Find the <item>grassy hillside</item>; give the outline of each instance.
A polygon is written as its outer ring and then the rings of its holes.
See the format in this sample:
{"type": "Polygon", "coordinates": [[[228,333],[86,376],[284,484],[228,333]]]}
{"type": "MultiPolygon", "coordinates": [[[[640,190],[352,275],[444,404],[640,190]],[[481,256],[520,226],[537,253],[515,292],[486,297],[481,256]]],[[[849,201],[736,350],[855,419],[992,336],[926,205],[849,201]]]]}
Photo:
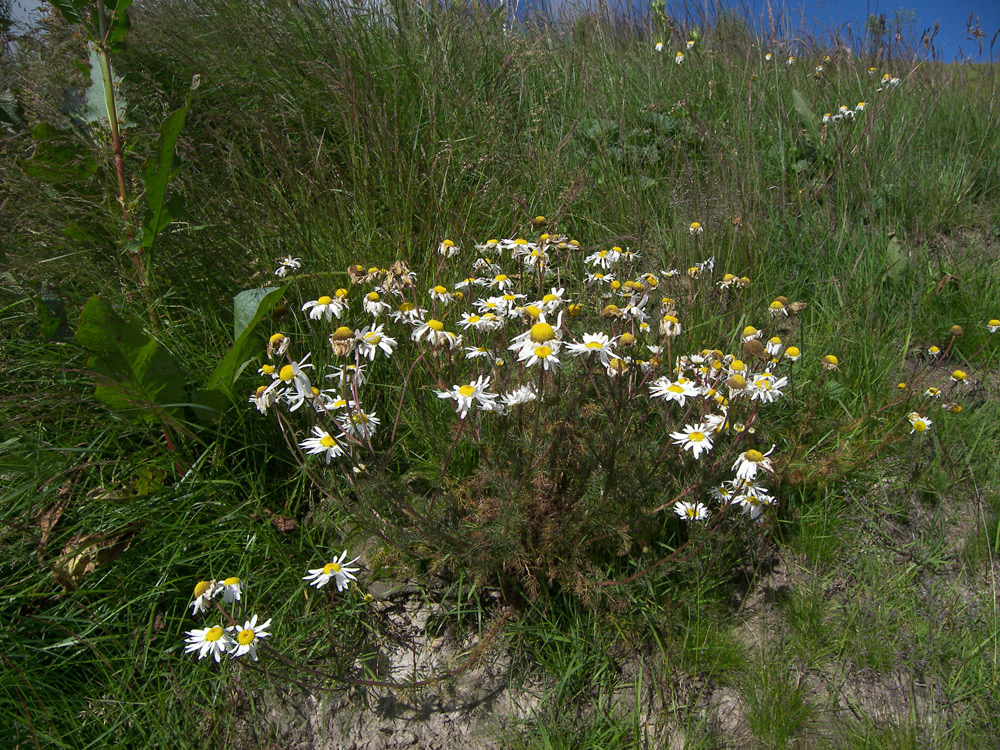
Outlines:
{"type": "MultiPolygon", "coordinates": [[[[512,678],[545,686],[534,713],[505,727],[502,744],[523,747],[697,747],[986,747],[992,744],[999,711],[997,341],[986,322],[1000,317],[1000,128],[997,69],[857,57],[849,51],[758,38],[734,20],[698,30],[656,15],[641,29],[586,15],[562,26],[510,25],[498,11],[394,3],[378,13],[337,13],[319,4],[157,0],[129,10],[132,28],[111,52],[121,123],[121,181],[83,27],[55,15],[5,54],[0,72],[0,297],[3,363],[0,523],[0,739],[11,747],[283,746],[285,729],[254,718],[269,685],[352,691],[382,680],[377,653],[395,637],[379,600],[387,581],[409,581],[440,615],[427,632],[489,637],[482,649],[458,653],[448,670],[499,651],[510,659],[512,678]],[[279,405],[262,415],[247,398],[310,351],[315,386],[328,387],[322,365],[347,363],[327,341],[339,324],[355,330],[378,322],[400,343],[394,358],[371,354],[364,405],[382,418],[375,440],[344,440],[346,455],[326,464],[301,446],[326,415],[279,405]],[[558,373],[525,364],[507,343],[540,323],[524,310],[493,335],[457,327],[481,286],[457,284],[509,275],[526,303],[565,288],[546,316],[559,350],[594,329],[613,335],[618,355],[607,370],[562,351],[558,373]],[[255,613],[273,622],[257,663],[184,654],[185,633],[212,625],[191,611],[195,583],[241,577],[236,625],[255,613]],[[756,524],[744,508],[708,500],[743,451],[774,445],[771,502],[756,524]],[[493,348],[489,367],[410,340],[412,327],[385,319],[407,298],[474,344],[493,348]],[[531,385],[540,397],[501,420],[478,405],[463,419],[443,393],[483,373],[499,386],[531,385]],[[654,377],[674,377],[677,356],[702,354],[687,374],[718,386],[681,404],[646,397],[654,377]],[[302,578],[346,549],[360,571],[345,592],[312,589],[302,578]],[[775,404],[732,381],[734,359],[790,379],[775,404]],[[713,451],[698,461],[669,434],[723,413],[713,451]],[[311,320],[303,305],[344,289],[351,307],[342,320],[311,320]],[[596,281],[590,255],[615,248],[639,255],[612,268],[622,289],[596,281]],[[516,250],[483,243],[518,237],[551,256],[552,278],[516,250]],[[386,271],[401,260],[417,279],[394,298],[386,271]],[[377,284],[393,306],[374,321],[361,302],[377,284]],[[703,502],[712,513],[706,523],[682,521],[676,501],[703,502]],[[649,308],[648,333],[624,309],[630,291],[649,308]],[[274,273],[286,256],[302,263],[285,277],[274,273]],[[464,293],[447,307],[430,289],[464,293]],[[680,335],[660,329],[665,314],[678,318],[680,335]],[[756,348],[779,335],[780,355],[756,348]],[[932,425],[916,431],[913,411],[932,425]]],[[[339,392],[357,413],[360,383],[339,392]]]]}

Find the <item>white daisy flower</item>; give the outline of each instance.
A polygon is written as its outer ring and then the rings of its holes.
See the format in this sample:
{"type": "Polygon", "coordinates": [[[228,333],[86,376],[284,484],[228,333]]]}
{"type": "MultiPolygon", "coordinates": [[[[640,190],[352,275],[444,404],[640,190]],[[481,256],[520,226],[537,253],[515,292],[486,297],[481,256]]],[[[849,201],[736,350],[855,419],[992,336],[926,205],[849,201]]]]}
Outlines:
{"type": "Polygon", "coordinates": [[[457,256],[461,250],[451,239],[445,239],[438,245],[438,253],[446,258],[451,258],[457,256]]]}
{"type": "Polygon", "coordinates": [[[453,399],[457,402],[456,409],[459,413],[460,418],[464,419],[471,408],[478,402],[480,409],[491,410],[499,394],[487,393],[491,378],[481,376],[475,380],[463,385],[455,385],[451,390],[435,392],[439,399],[453,399]]]}
{"type": "Polygon", "coordinates": [[[474,359],[482,357],[493,357],[492,353],[487,347],[466,347],[466,359],[474,359]]]}
{"type": "Polygon", "coordinates": [[[331,322],[334,317],[338,319],[342,316],[345,306],[339,299],[335,299],[325,295],[320,297],[316,300],[308,301],[301,308],[303,312],[309,311],[309,318],[313,320],[318,320],[325,317],[327,322],[331,322]]]}
{"type": "Polygon", "coordinates": [[[650,395],[654,398],[662,398],[667,401],[676,401],[682,408],[685,404],[687,399],[699,396],[699,391],[692,381],[681,377],[675,382],[664,376],[652,382],[650,386],[650,395]]]}
{"type": "Polygon", "coordinates": [[[289,256],[279,259],[279,267],[274,271],[274,275],[280,278],[286,276],[289,272],[299,270],[301,267],[301,259],[289,256]]]}
{"type": "Polygon", "coordinates": [[[381,313],[390,310],[390,305],[382,300],[378,292],[372,291],[363,297],[362,306],[365,312],[376,319],[381,313]]]}
{"type": "Polygon", "coordinates": [[[446,287],[439,285],[430,289],[429,293],[432,299],[441,303],[445,306],[448,306],[454,300],[454,296],[446,287]]]}
{"type": "Polygon", "coordinates": [[[606,274],[598,272],[593,273],[587,273],[584,280],[588,283],[612,284],[615,280],[614,274],[606,274]]]}
{"type": "Polygon", "coordinates": [[[348,567],[359,560],[357,557],[349,561],[345,562],[347,551],[341,553],[340,557],[318,569],[311,569],[303,579],[318,589],[327,585],[333,579],[339,591],[344,591],[348,586],[350,581],[357,580],[354,574],[361,569],[348,567]]]}
{"type": "Polygon", "coordinates": [[[709,512],[706,506],[700,502],[694,502],[678,501],[674,507],[674,512],[681,518],[689,522],[705,520],[709,517],[709,512]]]}
{"type": "Polygon", "coordinates": [[[747,481],[751,481],[756,478],[758,470],[761,470],[773,473],[774,470],[769,457],[774,451],[776,447],[772,445],[771,449],[766,453],[751,449],[740,454],[732,467],[736,474],[737,479],[747,481]]]}
{"type": "Polygon", "coordinates": [[[312,429],[314,437],[308,438],[302,441],[299,445],[309,455],[322,455],[328,465],[335,458],[345,455],[344,449],[338,440],[328,432],[319,426],[314,426],[312,429]]]}
{"type": "Polygon", "coordinates": [[[361,440],[368,440],[374,435],[376,428],[380,425],[380,421],[374,413],[367,413],[360,409],[343,414],[337,419],[338,423],[346,434],[361,440]]]}
{"type": "Polygon", "coordinates": [[[927,431],[933,423],[930,419],[922,416],[916,412],[911,412],[907,417],[911,425],[911,430],[910,434],[914,434],[914,432],[923,433],[927,431]]]}
{"type": "Polygon", "coordinates": [[[538,398],[533,385],[529,384],[520,387],[502,396],[502,401],[503,405],[509,408],[518,405],[531,402],[538,398]]]}
{"type": "Polygon", "coordinates": [[[610,269],[611,265],[617,261],[620,257],[619,249],[614,248],[610,250],[604,250],[598,251],[585,258],[585,264],[596,266],[606,270],[610,269]]]}
{"type": "Polygon", "coordinates": [[[560,363],[558,359],[558,342],[552,341],[553,346],[545,345],[525,345],[518,356],[519,361],[524,362],[528,368],[540,363],[542,366],[543,370],[553,370],[557,368],[560,363]]]}
{"type": "Polygon", "coordinates": [[[764,372],[754,376],[747,384],[747,389],[752,400],[758,400],[764,403],[770,403],[775,401],[784,394],[780,391],[787,383],[787,377],[778,378],[770,372],[764,372]]]}
{"type": "Polygon", "coordinates": [[[261,640],[270,636],[267,630],[271,623],[270,619],[258,626],[256,613],[250,620],[245,621],[243,627],[231,626],[227,629],[233,634],[234,645],[230,653],[232,657],[237,658],[248,654],[253,661],[257,661],[257,649],[260,644],[261,640]]]}
{"type": "Polygon", "coordinates": [[[576,357],[595,355],[599,357],[602,365],[607,367],[609,363],[609,358],[617,356],[613,350],[615,339],[608,336],[602,332],[595,333],[584,333],[582,342],[566,344],[568,351],[576,357]]]}
{"type": "Polygon", "coordinates": [[[697,424],[685,426],[682,431],[671,433],[670,436],[673,440],[675,444],[680,446],[684,450],[688,450],[692,452],[693,457],[697,460],[703,452],[707,452],[711,450],[712,444],[710,436],[711,431],[705,424],[697,424]]]}
{"type": "Polygon", "coordinates": [[[266,386],[261,385],[257,390],[249,399],[248,403],[254,404],[260,413],[266,415],[268,409],[275,404],[281,394],[278,390],[271,390],[266,386]]]}
{"type": "Polygon", "coordinates": [[[221,656],[231,650],[235,645],[234,641],[225,631],[223,627],[217,625],[209,628],[186,631],[186,640],[185,653],[199,651],[199,659],[209,655],[213,656],[216,662],[220,662],[221,656]]]}
{"type": "Polygon", "coordinates": [[[383,333],[384,323],[377,326],[367,326],[363,329],[355,331],[359,353],[373,362],[377,353],[380,349],[386,357],[391,357],[397,345],[396,339],[387,336],[383,333]]]}
{"type": "Polygon", "coordinates": [[[403,323],[411,325],[418,325],[423,322],[424,318],[428,311],[425,309],[416,307],[413,303],[405,302],[400,304],[398,309],[389,314],[390,319],[397,323],[403,323]]]}

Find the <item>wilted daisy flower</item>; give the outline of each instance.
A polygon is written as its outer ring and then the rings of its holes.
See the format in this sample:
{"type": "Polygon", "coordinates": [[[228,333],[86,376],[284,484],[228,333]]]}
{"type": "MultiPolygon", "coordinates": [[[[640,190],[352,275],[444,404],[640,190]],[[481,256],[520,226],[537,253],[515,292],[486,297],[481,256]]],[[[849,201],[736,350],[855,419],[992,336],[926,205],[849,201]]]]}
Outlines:
{"type": "Polygon", "coordinates": [[[614,274],[606,274],[598,272],[593,273],[587,273],[584,280],[588,283],[612,284],[615,280],[614,274]]]}
{"type": "Polygon", "coordinates": [[[397,341],[393,338],[387,336],[383,334],[384,323],[377,326],[368,326],[355,332],[358,349],[361,355],[373,362],[379,349],[388,357],[392,356],[397,345],[397,341]]]}
{"type": "Polygon", "coordinates": [[[667,314],[660,320],[659,329],[661,335],[671,337],[680,335],[682,329],[678,320],[674,315],[667,314]]]}
{"type": "Polygon", "coordinates": [[[967,373],[961,370],[955,369],[951,374],[950,379],[954,382],[964,383],[967,382],[967,373]]]}
{"type": "Polygon", "coordinates": [[[343,313],[344,307],[340,301],[324,295],[313,301],[307,301],[302,307],[303,312],[308,310],[310,319],[317,320],[325,317],[328,323],[335,317],[339,319],[343,313]]]}
{"type": "Polygon", "coordinates": [[[745,326],[741,335],[743,341],[746,342],[760,338],[763,334],[763,332],[753,326],[745,326]]]}
{"type": "Polygon", "coordinates": [[[261,414],[266,414],[268,409],[276,403],[280,395],[279,391],[273,390],[269,390],[267,386],[262,385],[256,391],[254,395],[250,397],[248,402],[255,405],[258,410],[261,414]]]}
{"type": "Polygon", "coordinates": [[[290,339],[282,333],[278,332],[269,337],[267,348],[267,354],[269,358],[276,356],[280,357],[286,352],[290,344],[290,339]]]}
{"type": "Polygon", "coordinates": [[[435,319],[429,319],[416,327],[411,335],[411,339],[416,342],[423,340],[427,341],[433,345],[438,345],[442,344],[447,336],[443,323],[435,319]]]}
{"type": "Polygon", "coordinates": [[[503,405],[509,408],[515,406],[537,400],[537,395],[532,385],[528,384],[520,387],[502,396],[503,405]]]}
{"type": "Polygon", "coordinates": [[[440,302],[445,306],[449,305],[455,298],[453,294],[445,287],[440,285],[438,285],[429,289],[429,294],[433,300],[440,302]]]}
{"type": "Polygon", "coordinates": [[[246,620],[242,628],[234,625],[227,628],[233,635],[234,644],[230,653],[232,657],[236,658],[248,654],[252,660],[257,661],[257,649],[262,639],[269,637],[267,630],[271,623],[270,619],[258,626],[256,613],[250,620],[246,620]]]}
{"type": "Polygon", "coordinates": [[[345,455],[345,452],[338,439],[325,430],[321,427],[317,425],[312,428],[313,433],[313,437],[303,440],[299,445],[309,455],[322,455],[328,465],[335,458],[345,455]]]}
{"type": "Polygon", "coordinates": [[[839,360],[835,355],[827,354],[821,360],[821,365],[824,370],[839,370],[839,360]]]}
{"type": "Polygon", "coordinates": [[[775,447],[773,447],[765,454],[753,449],[741,453],[731,468],[736,472],[736,477],[741,480],[754,480],[758,470],[762,470],[773,473],[773,468],[770,459],[766,458],[773,453],[775,447]]]}
{"type": "Polygon", "coordinates": [[[991,319],[986,324],[988,329],[991,334],[995,333],[998,330],[1000,330],[1000,319],[991,319]]]}
{"type": "Polygon", "coordinates": [[[228,604],[241,599],[241,579],[238,577],[229,577],[217,584],[222,595],[223,602],[228,604]]]}
{"type": "Polygon", "coordinates": [[[300,361],[284,365],[279,371],[278,376],[267,389],[271,392],[283,386],[288,387],[283,395],[289,402],[291,411],[295,411],[306,399],[312,397],[312,386],[304,370],[312,368],[312,364],[306,363],[310,355],[308,352],[300,361]]]}
{"type": "Polygon", "coordinates": [[[781,315],[788,316],[788,312],[784,304],[781,300],[773,300],[768,309],[769,314],[772,318],[781,315]]]}
{"type": "Polygon", "coordinates": [[[924,397],[935,398],[939,398],[941,395],[941,391],[936,387],[931,386],[926,389],[924,393],[924,397]]]}
{"type": "Polygon", "coordinates": [[[695,46],[695,40],[688,40],[686,43],[686,47],[689,51],[690,50],[695,46]]]}
{"type": "Polygon", "coordinates": [[[216,662],[220,662],[221,656],[236,645],[223,627],[217,625],[209,628],[186,631],[186,640],[185,653],[199,651],[199,659],[209,655],[213,656],[216,662]]]}
{"type": "Polygon", "coordinates": [[[785,64],[786,66],[790,66],[793,65],[796,59],[794,56],[790,56],[786,59],[785,64]]]}
{"type": "Polygon", "coordinates": [[[438,253],[446,258],[451,258],[457,256],[461,250],[451,239],[445,239],[438,246],[438,253]]]}
{"type": "Polygon", "coordinates": [[[940,355],[941,351],[936,345],[931,345],[928,349],[928,354],[931,358],[940,355]]]}
{"type": "Polygon", "coordinates": [[[333,367],[333,372],[328,374],[326,378],[336,380],[340,385],[341,389],[347,386],[356,384],[360,388],[366,381],[367,377],[365,372],[367,365],[363,363],[358,364],[346,364],[342,366],[333,367]]]}
{"type": "Polygon", "coordinates": [[[594,354],[598,355],[602,364],[606,367],[610,357],[616,356],[613,350],[614,343],[614,339],[601,332],[595,333],[584,333],[582,342],[566,344],[568,351],[576,357],[593,355],[594,354]]]}
{"type": "Polygon", "coordinates": [[[318,589],[327,585],[333,579],[339,592],[346,589],[351,581],[357,578],[352,574],[361,569],[348,567],[360,559],[356,557],[352,560],[345,562],[347,551],[341,553],[340,557],[318,569],[311,569],[303,579],[318,589]]]}
{"type": "Polygon", "coordinates": [[[685,426],[682,431],[670,433],[670,436],[676,445],[679,445],[682,449],[691,451],[694,458],[699,460],[701,453],[710,451],[712,447],[712,443],[709,436],[711,431],[706,424],[696,424],[685,426]]]}
{"type": "Polygon", "coordinates": [[[791,346],[786,349],[784,354],[785,358],[791,361],[797,361],[801,357],[801,353],[798,347],[791,346]]]}
{"type": "Polygon", "coordinates": [[[666,377],[661,377],[651,383],[650,388],[650,395],[654,398],[662,398],[666,401],[676,401],[682,408],[685,404],[687,399],[700,395],[698,389],[693,382],[684,378],[680,378],[675,382],[666,377]]]}
{"type": "Polygon", "coordinates": [[[198,581],[194,589],[194,599],[192,603],[192,615],[206,611],[210,602],[219,591],[219,587],[215,580],[198,581]]]}
{"type": "Polygon", "coordinates": [[[774,336],[768,340],[766,347],[766,351],[770,356],[775,357],[780,356],[782,349],[782,342],[780,337],[774,336]]]}
{"type": "Polygon", "coordinates": [[[663,50],[664,46],[664,42],[659,42],[655,44],[655,51],[659,53],[663,50]]]}
{"type": "Polygon", "coordinates": [[[704,230],[702,226],[699,222],[695,221],[689,225],[689,233],[692,235],[696,235],[703,234],[704,230]]]}
{"type": "Polygon", "coordinates": [[[861,101],[863,102],[858,102],[858,103],[855,108],[855,113],[859,113],[864,111],[866,106],[866,102],[861,101]]]}
{"type": "Polygon", "coordinates": [[[694,502],[678,501],[674,507],[674,512],[681,518],[689,522],[705,520],[709,517],[709,512],[706,506],[700,502],[694,502]]]}
{"type": "Polygon", "coordinates": [[[279,267],[274,271],[274,275],[280,278],[286,276],[289,272],[299,270],[301,267],[301,259],[289,256],[279,259],[279,267]]]}
{"type": "Polygon", "coordinates": [[[475,380],[463,385],[456,385],[450,390],[435,392],[439,399],[452,399],[456,401],[456,409],[463,420],[471,408],[478,402],[481,409],[492,410],[495,401],[499,395],[485,391],[490,385],[490,378],[481,376],[475,380]]]}
{"type": "Polygon", "coordinates": [[[933,423],[930,419],[922,416],[916,412],[912,412],[908,415],[908,419],[911,425],[911,435],[915,432],[922,433],[928,430],[933,423]]]}
{"type": "Polygon", "coordinates": [[[685,59],[685,54],[679,51],[675,53],[675,57],[674,59],[675,63],[679,65],[683,63],[685,59]]]}
{"type": "Polygon", "coordinates": [[[466,359],[474,359],[482,357],[493,357],[492,353],[488,348],[479,346],[481,347],[466,347],[466,359]]]}
{"type": "Polygon", "coordinates": [[[390,305],[382,300],[378,292],[372,291],[363,298],[362,306],[365,312],[376,318],[382,313],[390,309],[390,305]]]}

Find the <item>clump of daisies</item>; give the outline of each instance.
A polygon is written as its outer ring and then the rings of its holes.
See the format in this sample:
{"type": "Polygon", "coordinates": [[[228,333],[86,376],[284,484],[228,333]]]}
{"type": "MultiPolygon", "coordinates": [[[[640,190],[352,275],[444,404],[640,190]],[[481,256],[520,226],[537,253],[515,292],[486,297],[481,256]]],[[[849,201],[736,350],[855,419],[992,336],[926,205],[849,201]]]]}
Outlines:
{"type": "Polygon", "coordinates": [[[254,614],[240,624],[219,602],[229,605],[242,601],[242,580],[236,576],[222,580],[207,580],[198,582],[193,590],[192,615],[205,614],[212,623],[205,628],[186,630],[185,653],[198,653],[198,658],[212,657],[218,664],[224,655],[233,658],[247,657],[257,662],[257,650],[270,635],[271,619],[258,624],[258,615],[254,614]]]}
{"type": "MultiPolygon", "coordinates": [[[[798,402],[795,388],[840,377],[842,364],[833,351],[802,350],[795,340],[803,304],[779,295],[756,312],[742,307],[751,279],[738,272],[716,273],[712,234],[697,220],[678,231],[682,249],[669,265],[658,249],[610,242],[591,248],[568,236],[547,233],[474,242],[443,239],[428,251],[430,271],[425,279],[400,261],[387,268],[359,263],[346,270],[350,285],[302,301],[299,331],[309,326],[326,344],[321,350],[303,351],[303,337],[284,331],[273,336],[250,402],[263,416],[281,412],[283,424],[294,427],[300,459],[328,473],[347,509],[404,548],[472,564],[498,576],[513,553],[528,578],[591,579],[593,556],[639,548],[655,527],[649,516],[673,507],[678,531],[710,521],[713,529],[765,524],[780,499],[768,486],[782,461],[778,446],[783,442],[767,412],[798,402]],[[715,349],[690,346],[699,325],[691,301],[702,295],[743,320],[715,349]],[[415,492],[406,472],[420,466],[421,489],[415,492]]],[[[344,554],[305,576],[312,585],[345,587],[356,572],[344,554]]],[[[532,225],[543,230],[548,224],[541,216],[532,225]]]]}

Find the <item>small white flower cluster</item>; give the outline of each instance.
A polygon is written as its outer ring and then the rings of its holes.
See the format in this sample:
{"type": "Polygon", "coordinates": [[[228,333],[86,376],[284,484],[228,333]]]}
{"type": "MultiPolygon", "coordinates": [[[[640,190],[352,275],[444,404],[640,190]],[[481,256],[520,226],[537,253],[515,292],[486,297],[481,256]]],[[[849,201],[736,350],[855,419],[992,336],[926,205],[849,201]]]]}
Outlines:
{"type": "MultiPolygon", "coordinates": [[[[258,625],[258,618],[255,613],[250,619],[245,620],[242,628],[236,624],[227,626],[219,624],[206,628],[186,631],[186,640],[185,653],[198,652],[199,660],[211,655],[218,664],[224,654],[236,658],[248,655],[252,660],[257,661],[257,650],[263,639],[271,636],[267,629],[271,623],[270,619],[258,625]]],[[[241,600],[242,592],[242,581],[234,577],[219,581],[211,580],[199,582],[195,587],[192,605],[192,614],[204,613],[215,598],[222,598],[224,603],[231,604],[241,600]]]]}
{"type": "Polygon", "coordinates": [[[836,113],[832,113],[828,112],[823,115],[822,123],[838,123],[852,120],[858,115],[864,111],[867,105],[866,102],[859,102],[853,110],[845,105],[840,105],[836,113]]]}

